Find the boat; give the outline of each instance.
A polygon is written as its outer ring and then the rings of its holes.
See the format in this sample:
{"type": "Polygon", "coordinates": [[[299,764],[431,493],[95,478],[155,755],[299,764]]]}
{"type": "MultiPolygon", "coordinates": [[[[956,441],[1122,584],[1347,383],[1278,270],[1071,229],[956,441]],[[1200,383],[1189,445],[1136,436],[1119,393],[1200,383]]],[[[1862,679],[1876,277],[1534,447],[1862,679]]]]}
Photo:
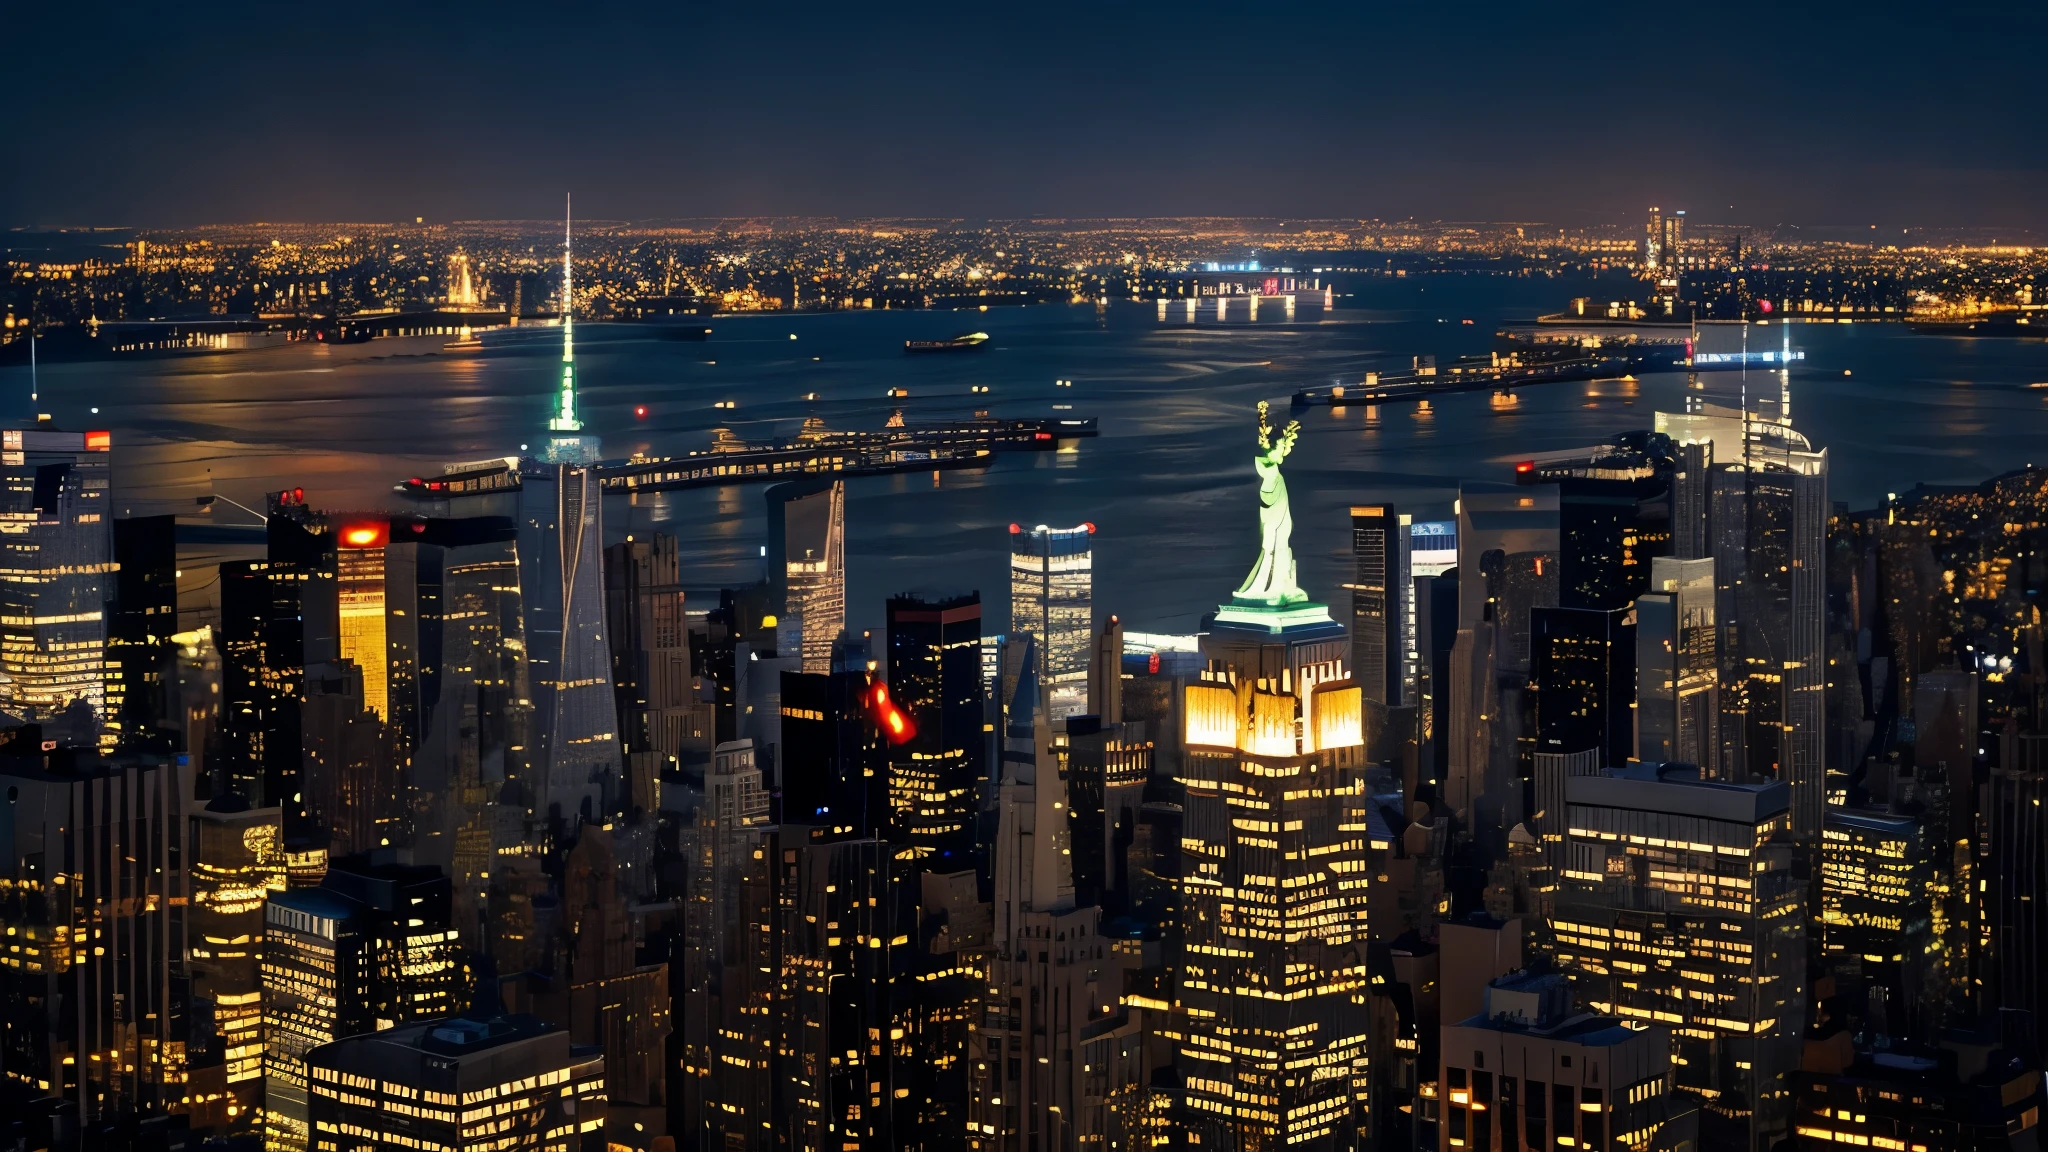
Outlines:
{"type": "Polygon", "coordinates": [[[906,340],[904,345],[906,353],[918,353],[964,351],[978,349],[986,345],[990,338],[986,332],[975,332],[956,336],[948,340],[906,340]]]}

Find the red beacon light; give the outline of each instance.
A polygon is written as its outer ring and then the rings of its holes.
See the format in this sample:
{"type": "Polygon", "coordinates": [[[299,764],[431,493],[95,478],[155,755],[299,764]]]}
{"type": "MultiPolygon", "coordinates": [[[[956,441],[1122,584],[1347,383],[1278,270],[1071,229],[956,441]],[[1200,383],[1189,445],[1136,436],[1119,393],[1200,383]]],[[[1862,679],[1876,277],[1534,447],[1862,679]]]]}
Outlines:
{"type": "Polygon", "coordinates": [[[1533,472],[1535,467],[1533,461],[1518,462],[1515,466],[1515,470],[1517,474],[1525,474],[1533,472]]]}
{"type": "Polygon", "coordinates": [[[635,417],[644,419],[648,413],[648,408],[644,405],[636,405],[634,411],[635,417]]]}

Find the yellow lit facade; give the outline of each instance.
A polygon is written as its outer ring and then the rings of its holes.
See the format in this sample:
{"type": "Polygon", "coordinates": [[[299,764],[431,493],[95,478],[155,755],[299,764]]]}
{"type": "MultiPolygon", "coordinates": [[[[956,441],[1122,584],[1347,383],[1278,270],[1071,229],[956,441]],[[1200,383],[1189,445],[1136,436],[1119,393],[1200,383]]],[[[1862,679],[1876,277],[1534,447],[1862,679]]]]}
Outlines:
{"type": "Polygon", "coordinates": [[[38,428],[0,431],[0,608],[0,710],[46,723],[77,703],[91,707],[94,719],[76,738],[92,739],[105,716],[106,606],[114,579],[108,433],[64,432],[38,428]]]}
{"type": "Polygon", "coordinates": [[[1186,689],[1185,817],[1182,835],[1184,962],[1177,1015],[1187,1023],[1177,1039],[1187,1121],[1206,1146],[1271,1149],[1346,1147],[1363,1108],[1366,1085],[1367,887],[1371,877],[1359,692],[1343,674],[1348,644],[1340,629],[1316,640],[1209,641],[1210,670],[1186,689]]]}
{"type": "Polygon", "coordinates": [[[386,617],[385,546],[381,535],[373,546],[362,546],[350,543],[350,532],[363,530],[344,528],[341,534],[342,546],[337,550],[340,651],[342,658],[354,662],[362,672],[364,707],[382,719],[389,719],[389,661],[386,617]]]}
{"type": "Polygon", "coordinates": [[[347,1152],[354,1149],[467,1152],[534,1149],[544,1152],[604,1152],[607,1092],[601,1051],[571,1047],[569,1036],[531,1017],[500,1017],[487,1021],[455,1019],[409,1025],[345,1039],[311,1051],[306,1058],[310,1138],[307,1152],[347,1152]]]}
{"type": "Polygon", "coordinates": [[[279,808],[249,809],[236,798],[226,798],[194,813],[191,819],[191,904],[187,919],[187,955],[195,1000],[208,1001],[221,1053],[220,1069],[193,1067],[194,1082],[217,1078],[225,1101],[216,1121],[237,1129],[254,1124],[261,1106],[263,1056],[260,966],[264,938],[263,909],[269,894],[286,890],[287,874],[279,808]]]}
{"type": "Polygon", "coordinates": [[[1552,926],[1559,966],[1571,975],[1580,1002],[1631,1023],[1661,1025],[1671,1030],[1677,1087],[1702,1101],[1702,1139],[1711,1147],[1766,1149],[1785,1134],[1790,1104],[1788,1075],[1798,1067],[1805,1014],[1805,891],[1792,874],[1790,789],[1782,783],[1743,785],[1701,780],[1689,766],[1648,766],[1567,780],[1567,844],[1552,926]]]}

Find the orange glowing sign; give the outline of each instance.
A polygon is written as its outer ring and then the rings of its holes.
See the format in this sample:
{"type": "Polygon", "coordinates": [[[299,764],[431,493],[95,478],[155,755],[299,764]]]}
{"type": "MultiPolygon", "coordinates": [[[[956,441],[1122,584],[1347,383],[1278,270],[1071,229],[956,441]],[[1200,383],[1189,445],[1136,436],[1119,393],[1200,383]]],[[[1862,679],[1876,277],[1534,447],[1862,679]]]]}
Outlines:
{"type": "Polygon", "coordinates": [[[871,718],[891,744],[901,745],[914,738],[917,730],[913,719],[891,700],[886,683],[877,682],[871,688],[868,695],[868,710],[871,718]]]}
{"type": "Polygon", "coordinates": [[[110,451],[111,443],[111,431],[87,431],[84,435],[84,443],[86,451],[110,451]]]}
{"type": "Polygon", "coordinates": [[[388,536],[388,525],[374,522],[360,522],[345,526],[340,533],[340,539],[343,546],[351,548],[364,549],[378,547],[386,543],[388,536]]]}

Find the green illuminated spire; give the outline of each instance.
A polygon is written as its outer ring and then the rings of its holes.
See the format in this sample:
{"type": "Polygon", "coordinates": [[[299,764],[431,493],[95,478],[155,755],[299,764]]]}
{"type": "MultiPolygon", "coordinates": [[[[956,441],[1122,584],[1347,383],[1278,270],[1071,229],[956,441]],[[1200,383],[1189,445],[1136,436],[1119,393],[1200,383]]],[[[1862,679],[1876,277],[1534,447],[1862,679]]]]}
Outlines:
{"type": "Polygon", "coordinates": [[[565,228],[561,309],[563,336],[562,370],[558,414],[547,424],[551,432],[578,433],[584,427],[576,413],[575,368],[573,350],[573,302],[571,244],[571,222],[570,199],[565,195],[565,228]]]}

